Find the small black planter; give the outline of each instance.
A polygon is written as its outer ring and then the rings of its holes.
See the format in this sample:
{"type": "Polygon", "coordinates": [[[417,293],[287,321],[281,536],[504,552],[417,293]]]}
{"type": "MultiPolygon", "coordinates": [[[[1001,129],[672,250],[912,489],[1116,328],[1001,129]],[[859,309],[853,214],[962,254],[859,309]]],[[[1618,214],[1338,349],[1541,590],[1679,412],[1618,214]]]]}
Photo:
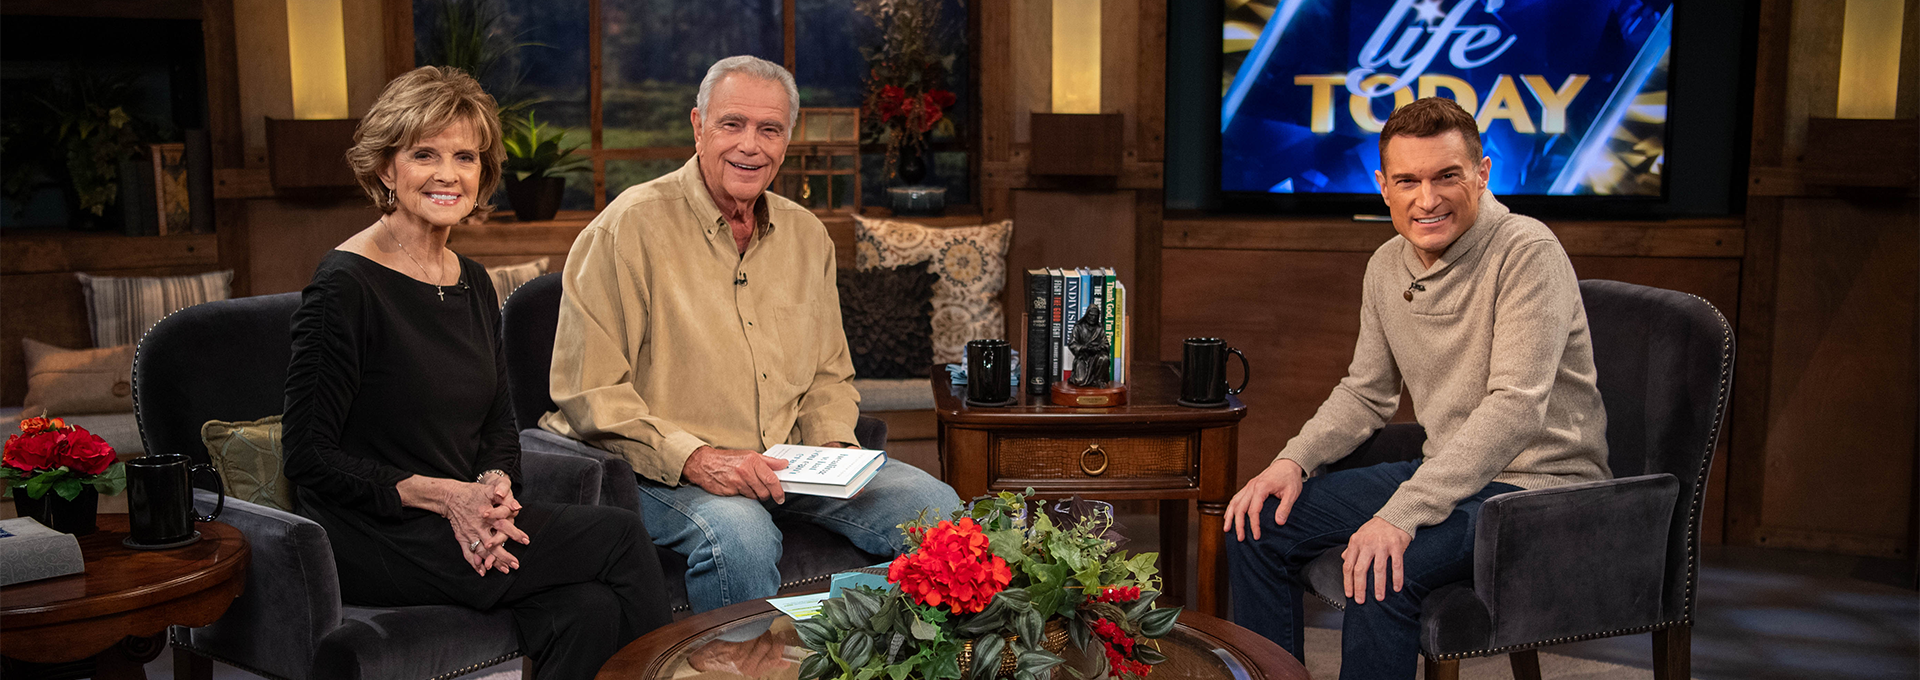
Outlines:
{"type": "Polygon", "coordinates": [[[25,488],[14,489],[14,505],[20,516],[33,518],[41,524],[56,531],[80,536],[92,533],[97,529],[96,521],[98,504],[98,493],[92,486],[85,486],[75,499],[68,501],[50,489],[39,499],[29,498],[25,488]]]}
{"type": "Polygon", "coordinates": [[[519,180],[509,175],[506,179],[507,194],[516,217],[521,221],[539,221],[552,219],[558,212],[564,192],[566,182],[564,177],[543,177],[519,180]]]}
{"type": "Polygon", "coordinates": [[[902,144],[899,150],[899,164],[897,170],[897,175],[904,185],[919,185],[925,179],[928,169],[923,153],[913,144],[902,144]]]}

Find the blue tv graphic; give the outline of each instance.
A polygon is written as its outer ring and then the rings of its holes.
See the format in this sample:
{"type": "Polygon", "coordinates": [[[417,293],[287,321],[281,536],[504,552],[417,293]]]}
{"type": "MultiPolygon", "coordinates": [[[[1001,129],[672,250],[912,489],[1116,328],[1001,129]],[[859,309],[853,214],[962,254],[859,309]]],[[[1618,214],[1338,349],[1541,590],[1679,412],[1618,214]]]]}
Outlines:
{"type": "Polygon", "coordinates": [[[1445,96],[1460,103],[1479,120],[1485,153],[1494,160],[1490,188],[1497,194],[1661,196],[1663,188],[1668,58],[1672,17],[1672,0],[1258,0],[1229,3],[1224,32],[1221,188],[1231,192],[1370,194],[1378,191],[1373,174],[1379,168],[1378,131],[1392,110],[1419,97],[1445,96]]]}

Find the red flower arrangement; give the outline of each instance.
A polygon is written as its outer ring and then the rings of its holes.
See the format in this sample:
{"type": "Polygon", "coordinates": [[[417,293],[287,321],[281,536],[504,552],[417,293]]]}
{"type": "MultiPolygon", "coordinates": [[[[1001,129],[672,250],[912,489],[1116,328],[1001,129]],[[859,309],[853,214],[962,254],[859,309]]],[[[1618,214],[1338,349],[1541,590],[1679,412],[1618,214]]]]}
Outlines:
{"type": "Polygon", "coordinates": [[[887,166],[891,178],[903,154],[925,154],[929,134],[952,135],[955,128],[943,112],[957,104],[957,95],[947,88],[958,56],[950,46],[963,39],[942,17],[946,0],[855,0],[855,10],[872,20],[881,38],[879,44],[860,47],[869,67],[862,104],[864,123],[874,126],[887,147],[887,166]]]}
{"type": "Polygon", "coordinates": [[[917,550],[898,556],[888,569],[888,581],[896,584],[917,603],[937,607],[945,604],[956,614],[979,613],[1011,582],[1012,572],[1005,560],[991,552],[989,538],[971,518],[963,518],[957,523],[945,519],[932,528],[920,528],[924,533],[917,550]]]}
{"type": "Polygon", "coordinates": [[[124,466],[115,461],[116,455],[111,446],[98,436],[77,425],[71,425],[59,418],[32,417],[21,420],[19,433],[9,436],[0,455],[0,481],[5,481],[5,495],[11,496],[15,488],[24,488],[29,498],[40,499],[50,490],[66,500],[72,500],[80,494],[84,486],[92,486],[102,494],[116,494],[124,487],[124,466]]]}

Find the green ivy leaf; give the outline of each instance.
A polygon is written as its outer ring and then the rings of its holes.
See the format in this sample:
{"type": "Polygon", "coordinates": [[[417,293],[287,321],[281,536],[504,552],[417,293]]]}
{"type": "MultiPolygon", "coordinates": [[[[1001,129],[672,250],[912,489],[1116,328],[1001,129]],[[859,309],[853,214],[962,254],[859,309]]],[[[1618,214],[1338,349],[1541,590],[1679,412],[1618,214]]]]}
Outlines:
{"type": "Polygon", "coordinates": [[[932,640],[937,636],[939,632],[938,628],[934,625],[915,616],[911,623],[911,633],[914,638],[921,640],[932,640]]]}
{"type": "Polygon", "coordinates": [[[826,674],[830,666],[830,662],[826,654],[814,654],[809,656],[801,662],[798,676],[799,680],[815,680],[826,674]]]}
{"type": "Polygon", "coordinates": [[[840,644],[839,655],[850,667],[863,667],[872,655],[873,639],[869,633],[862,631],[852,633],[840,644]]]}
{"type": "Polygon", "coordinates": [[[1141,634],[1149,638],[1162,638],[1170,632],[1182,610],[1177,608],[1168,607],[1153,610],[1139,619],[1141,634]]]}
{"type": "Polygon", "coordinates": [[[1004,638],[998,635],[984,635],[974,640],[973,649],[973,658],[971,671],[974,678],[993,678],[1000,663],[1000,659],[1005,646],[1004,638]]]}

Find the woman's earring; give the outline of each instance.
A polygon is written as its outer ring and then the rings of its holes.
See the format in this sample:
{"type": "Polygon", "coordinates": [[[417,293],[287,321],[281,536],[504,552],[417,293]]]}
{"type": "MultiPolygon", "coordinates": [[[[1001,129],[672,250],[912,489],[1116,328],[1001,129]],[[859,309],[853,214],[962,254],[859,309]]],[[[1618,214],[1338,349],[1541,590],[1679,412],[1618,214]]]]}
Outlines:
{"type": "Polygon", "coordinates": [[[388,193],[386,201],[388,205],[392,205],[396,203],[397,200],[395,192],[391,187],[388,187],[388,193]]]}

